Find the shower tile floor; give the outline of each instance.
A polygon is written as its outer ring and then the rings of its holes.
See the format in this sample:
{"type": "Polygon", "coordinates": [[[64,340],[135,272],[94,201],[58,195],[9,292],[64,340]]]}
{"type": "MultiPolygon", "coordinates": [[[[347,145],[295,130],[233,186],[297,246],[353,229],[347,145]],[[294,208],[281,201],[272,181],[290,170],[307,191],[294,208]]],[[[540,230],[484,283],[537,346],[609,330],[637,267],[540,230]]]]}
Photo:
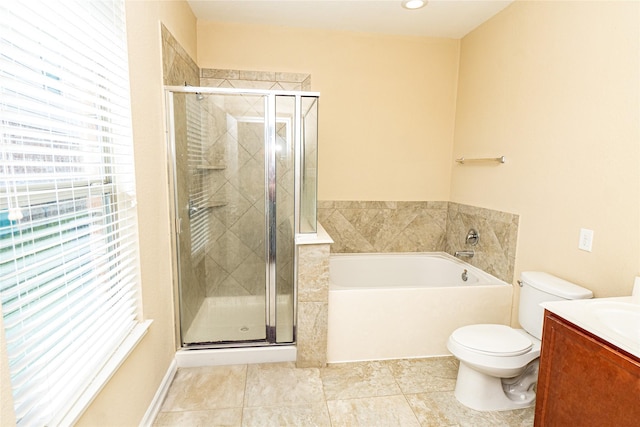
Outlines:
{"type": "Polygon", "coordinates": [[[458,363],[453,357],[335,364],[324,368],[296,368],[294,363],[284,363],[186,368],[179,369],[154,424],[158,426],[269,426],[433,426],[533,426],[534,408],[500,412],[480,412],[469,409],[458,403],[453,394],[458,363]]]}

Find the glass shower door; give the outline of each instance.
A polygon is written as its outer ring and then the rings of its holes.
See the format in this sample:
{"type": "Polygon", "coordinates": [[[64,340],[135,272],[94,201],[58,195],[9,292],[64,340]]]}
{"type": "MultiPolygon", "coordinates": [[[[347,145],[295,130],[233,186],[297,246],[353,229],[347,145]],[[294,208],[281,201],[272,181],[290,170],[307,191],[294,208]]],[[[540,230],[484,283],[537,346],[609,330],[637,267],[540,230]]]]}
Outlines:
{"type": "Polygon", "coordinates": [[[175,148],[174,182],[176,205],[180,300],[180,326],[183,345],[266,340],[267,238],[265,170],[266,123],[265,119],[266,95],[173,93],[175,148]]]}

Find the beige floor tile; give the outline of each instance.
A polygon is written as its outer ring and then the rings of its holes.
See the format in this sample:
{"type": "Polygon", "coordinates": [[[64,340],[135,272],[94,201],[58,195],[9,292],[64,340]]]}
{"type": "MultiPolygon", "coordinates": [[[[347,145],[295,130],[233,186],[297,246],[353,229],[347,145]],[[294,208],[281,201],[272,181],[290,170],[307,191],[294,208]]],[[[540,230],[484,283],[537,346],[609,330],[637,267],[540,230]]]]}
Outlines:
{"type": "Polygon", "coordinates": [[[176,375],[161,409],[161,412],[196,411],[224,408],[242,407],[247,369],[247,365],[235,365],[231,366],[224,366],[189,368],[180,368],[176,375]]]}
{"type": "Polygon", "coordinates": [[[530,427],[534,425],[535,406],[531,407],[517,410],[500,412],[500,416],[505,420],[505,425],[512,427],[530,427]]]}
{"type": "Polygon", "coordinates": [[[436,402],[431,399],[429,393],[424,393],[420,394],[410,394],[404,395],[422,427],[432,427],[453,426],[458,425],[456,421],[449,419],[443,411],[441,411],[436,402]]]}
{"type": "Polygon", "coordinates": [[[306,426],[304,427],[323,426],[330,427],[331,424],[326,404],[324,402],[304,405],[269,407],[257,407],[245,408],[243,412],[243,426],[251,427],[268,426],[306,426]]]}
{"type": "Polygon", "coordinates": [[[534,408],[500,412],[478,412],[465,407],[456,400],[453,391],[457,374],[457,361],[452,358],[421,359],[337,364],[321,369],[311,368],[297,369],[294,363],[285,363],[194,368],[179,368],[154,426],[330,426],[334,427],[351,426],[377,427],[406,426],[441,427],[445,426],[476,427],[529,427],[533,426],[534,408]]]}
{"type": "Polygon", "coordinates": [[[385,427],[400,426],[405,427],[420,426],[418,421],[403,395],[388,396],[327,401],[332,424],[333,427],[344,426],[365,426],[370,427],[381,426],[385,427]]]}
{"type": "Polygon", "coordinates": [[[274,363],[272,364],[248,365],[245,401],[245,407],[270,406],[292,406],[313,403],[324,403],[324,396],[318,368],[296,368],[294,363],[274,363]]]}
{"type": "Polygon", "coordinates": [[[328,366],[320,371],[320,375],[322,380],[326,400],[336,400],[354,398],[394,395],[401,394],[400,389],[387,365],[379,362],[364,362],[360,363],[337,364],[328,366]]]}
{"type": "Polygon", "coordinates": [[[161,412],[156,419],[154,423],[154,427],[166,426],[177,427],[203,427],[226,426],[241,426],[242,416],[242,408],[230,408],[205,411],[166,412],[161,412]]]}
{"type": "MultiPolygon", "coordinates": [[[[466,407],[457,401],[453,392],[433,392],[429,393],[422,393],[406,397],[415,413],[423,414],[419,408],[420,406],[419,402],[422,401],[425,406],[430,406],[438,414],[438,418],[442,419],[444,425],[454,425],[462,427],[497,427],[508,426],[500,412],[484,412],[476,411],[466,407]]],[[[422,415],[417,416],[423,423],[422,415]]],[[[437,425],[439,424],[426,424],[422,425],[437,425]]]]}
{"type": "Polygon", "coordinates": [[[439,391],[449,391],[454,390],[457,376],[458,365],[456,359],[452,357],[445,357],[441,358],[409,359],[390,361],[386,362],[390,368],[403,393],[408,394],[439,391]]]}

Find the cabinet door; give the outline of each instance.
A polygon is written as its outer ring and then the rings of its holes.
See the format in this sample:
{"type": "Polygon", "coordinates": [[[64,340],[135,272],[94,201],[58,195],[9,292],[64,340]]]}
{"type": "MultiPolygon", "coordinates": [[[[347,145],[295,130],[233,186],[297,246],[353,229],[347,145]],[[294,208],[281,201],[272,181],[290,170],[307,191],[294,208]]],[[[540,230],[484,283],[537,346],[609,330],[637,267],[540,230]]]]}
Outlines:
{"type": "Polygon", "coordinates": [[[604,342],[547,311],[545,317],[535,419],[535,426],[595,426],[636,427],[640,425],[640,362],[631,356],[604,342]]]}

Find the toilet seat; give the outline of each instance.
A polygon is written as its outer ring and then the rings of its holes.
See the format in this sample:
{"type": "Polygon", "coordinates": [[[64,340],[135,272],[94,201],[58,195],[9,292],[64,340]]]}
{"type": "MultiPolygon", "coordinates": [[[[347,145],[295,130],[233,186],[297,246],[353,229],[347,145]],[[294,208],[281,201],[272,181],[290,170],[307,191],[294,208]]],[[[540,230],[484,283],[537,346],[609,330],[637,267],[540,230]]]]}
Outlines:
{"type": "Polygon", "coordinates": [[[450,337],[457,344],[465,348],[470,351],[490,356],[505,357],[521,355],[530,351],[533,345],[532,341],[522,334],[510,327],[504,325],[492,324],[478,324],[461,327],[455,330],[450,337]]]}

